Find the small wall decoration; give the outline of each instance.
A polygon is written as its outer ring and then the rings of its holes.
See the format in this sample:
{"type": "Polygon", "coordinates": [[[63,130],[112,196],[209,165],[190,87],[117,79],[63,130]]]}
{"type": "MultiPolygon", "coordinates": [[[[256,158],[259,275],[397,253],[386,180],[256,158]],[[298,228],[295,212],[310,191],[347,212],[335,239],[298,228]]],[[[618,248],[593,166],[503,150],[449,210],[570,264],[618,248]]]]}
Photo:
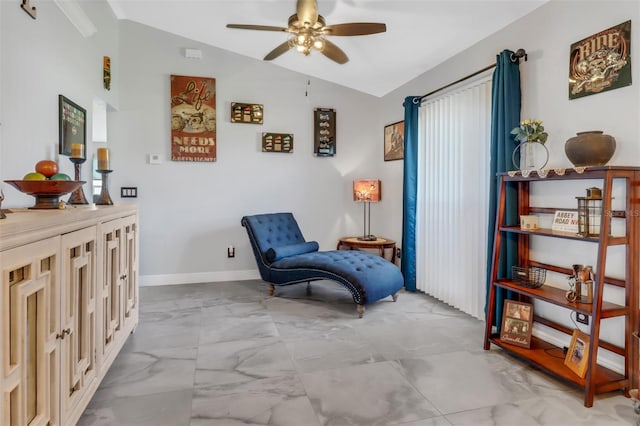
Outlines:
{"type": "Polygon", "coordinates": [[[334,109],[324,108],[316,108],[314,111],[314,153],[318,156],[334,156],[336,153],[336,113],[334,109]]]}
{"type": "Polygon", "coordinates": [[[59,95],[59,154],[64,155],[71,156],[72,152],[72,144],[77,147],[81,146],[82,153],[86,152],[86,110],[62,95],[59,95]]]}
{"type": "Polygon", "coordinates": [[[580,377],[585,378],[588,360],[590,336],[576,329],[574,329],[570,345],[565,358],[564,364],[580,377]]]}
{"type": "Polygon", "coordinates": [[[110,89],[111,77],[110,58],[109,56],[104,56],[103,59],[103,83],[104,87],[108,92],[110,89]]]}
{"type": "Polygon", "coordinates": [[[528,303],[512,301],[507,299],[504,303],[503,316],[500,338],[503,341],[518,346],[529,348],[531,344],[532,325],[533,317],[533,305],[528,303]]]}
{"type": "Polygon", "coordinates": [[[262,133],[262,152],[278,152],[289,153],[293,152],[293,134],[273,133],[262,133]]]}
{"type": "Polygon", "coordinates": [[[404,121],[400,121],[388,125],[384,127],[384,161],[387,161],[403,159],[404,155],[404,121]]]}
{"type": "Polygon", "coordinates": [[[242,123],[263,124],[263,118],[264,110],[263,105],[259,104],[253,104],[233,102],[231,104],[231,123],[242,123]]]}
{"type": "Polygon", "coordinates": [[[37,11],[36,7],[29,4],[29,0],[22,0],[21,7],[31,18],[35,20],[37,15],[37,11]]]}
{"type": "Polygon", "coordinates": [[[206,77],[194,77],[171,75],[171,160],[176,161],[207,162],[216,162],[216,102],[215,79],[206,77]]]}
{"type": "Polygon", "coordinates": [[[595,34],[571,45],[569,79],[569,99],[574,99],[601,92],[631,85],[631,20],[595,34]]]}

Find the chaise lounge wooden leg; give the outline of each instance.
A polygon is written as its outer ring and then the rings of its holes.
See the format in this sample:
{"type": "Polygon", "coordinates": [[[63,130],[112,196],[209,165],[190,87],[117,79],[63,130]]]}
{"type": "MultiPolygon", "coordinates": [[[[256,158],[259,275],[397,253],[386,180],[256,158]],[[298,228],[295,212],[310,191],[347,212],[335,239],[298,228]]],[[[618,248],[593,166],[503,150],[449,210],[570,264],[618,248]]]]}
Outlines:
{"type": "Polygon", "coordinates": [[[396,302],[398,298],[399,292],[397,292],[393,294],[392,297],[393,302],[396,302]]]}
{"type": "Polygon", "coordinates": [[[357,311],[360,319],[361,318],[362,318],[365,311],[365,306],[363,305],[357,305],[357,311]]]}
{"type": "Polygon", "coordinates": [[[270,296],[273,296],[275,292],[275,286],[273,284],[269,284],[268,287],[268,291],[270,296]]]}

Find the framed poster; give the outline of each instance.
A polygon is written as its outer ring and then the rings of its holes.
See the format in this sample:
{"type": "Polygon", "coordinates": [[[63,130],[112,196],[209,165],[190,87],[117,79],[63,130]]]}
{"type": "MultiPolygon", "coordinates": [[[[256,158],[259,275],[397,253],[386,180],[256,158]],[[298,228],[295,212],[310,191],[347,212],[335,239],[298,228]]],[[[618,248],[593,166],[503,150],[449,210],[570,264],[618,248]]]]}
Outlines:
{"type": "Polygon", "coordinates": [[[264,107],[260,104],[249,104],[245,103],[231,102],[231,123],[240,123],[263,124],[264,107]]]}
{"type": "Polygon", "coordinates": [[[571,45],[569,71],[569,99],[574,99],[601,92],[631,85],[632,81],[631,62],[631,20],[625,22],[590,36],[571,45]]]}
{"type": "Polygon", "coordinates": [[[318,156],[334,156],[336,153],[336,113],[334,109],[324,108],[316,108],[314,111],[314,153],[318,156]]]}
{"type": "Polygon", "coordinates": [[[59,95],[59,154],[70,156],[72,144],[82,144],[82,153],[86,153],[86,110],[62,95],[59,95]]]}
{"type": "Polygon", "coordinates": [[[278,152],[289,153],[293,152],[293,134],[273,133],[268,133],[264,132],[266,133],[262,133],[262,152],[278,152]]]}
{"type": "Polygon", "coordinates": [[[404,121],[400,121],[388,125],[384,127],[384,161],[399,160],[404,158],[404,121]]]}
{"type": "Polygon", "coordinates": [[[533,305],[528,303],[514,301],[506,299],[504,305],[502,323],[500,338],[503,342],[509,343],[518,346],[529,348],[531,344],[532,325],[533,317],[533,305]]]}
{"type": "Polygon", "coordinates": [[[171,160],[176,161],[203,162],[216,162],[216,150],[217,146],[216,133],[216,102],[215,79],[206,77],[194,77],[171,75],[171,160]]]}
{"type": "Polygon", "coordinates": [[[588,356],[590,336],[577,329],[574,329],[570,345],[565,358],[564,364],[580,377],[585,378],[588,361],[588,356]]]}

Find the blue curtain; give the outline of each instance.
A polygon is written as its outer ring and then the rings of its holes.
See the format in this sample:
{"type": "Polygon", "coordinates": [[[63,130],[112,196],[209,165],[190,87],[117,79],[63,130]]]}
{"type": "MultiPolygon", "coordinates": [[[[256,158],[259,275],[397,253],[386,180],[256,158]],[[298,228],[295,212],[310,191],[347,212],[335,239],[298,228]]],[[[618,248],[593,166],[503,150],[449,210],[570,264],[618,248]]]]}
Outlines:
{"type": "Polygon", "coordinates": [[[404,106],[404,129],[405,133],[404,144],[403,202],[403,223],[402,246],[403,252],[401,264],[401,270],[404,277],[406,291],[416,291],[416,253],[415,234],[418,164],[418,113],[421,103],[421,97],[417,96],[405,97],[404,106]]]}
{"type": "MultiPolygon", "coordinates": [[[[499,184],[497,173],[509,171],[515,167],[512,163],[512,153],[516,146],[510,131],[520,123],[521,99],[519,59],[511,60],[513,52],[506,50],[498,54],[496,67],[493,75],[492,92],[491,145],[490,180],[490,202],[488,236],[487,283],[487,300],[484,308],[487,314],[489,290],[491,285],[491,267],[493,248],[499,184]]],[[[511,277],[511,266],[517,264],[517,235],[510,233],[503,236],[501,245],[500,262],[498,266],[498,278],[511,277]]],[[[505,220],[505,225],[518,225],[518,210],[517,187],[509,182],[506,189],[505,220]]],[[[496,295],[494,325],[500,328],[504,300],[511,297],[510,292],[496,287],[496,295]]]]}

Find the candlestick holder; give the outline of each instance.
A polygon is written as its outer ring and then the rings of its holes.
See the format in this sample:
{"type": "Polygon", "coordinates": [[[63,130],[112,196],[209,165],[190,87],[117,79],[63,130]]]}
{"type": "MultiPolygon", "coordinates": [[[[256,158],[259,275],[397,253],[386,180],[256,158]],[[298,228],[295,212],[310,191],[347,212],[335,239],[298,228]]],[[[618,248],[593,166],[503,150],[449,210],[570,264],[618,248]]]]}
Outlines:
{"type": "MultiPolygon", "coordinates": [[[[73,191],[68,201],[68,204],[76,205],[80,205],[89,204],[85,196],[82,185],[73,191]]],[[[75,177],[75,181],[80,181],[81,173],[81,166],[86,160],[85,158],[75,157],[70,157],[70,162],[74,163],[75,177]]]]}
{"type": "Polygon", "coordinates": [[[95,203],[97,205],[114,205],[109,194],[108,187],[108,176],[113,170],[107,170],[97,169],[96,171],[101,174],[102,178],[101,192],[99,198],[95,203]]]}

